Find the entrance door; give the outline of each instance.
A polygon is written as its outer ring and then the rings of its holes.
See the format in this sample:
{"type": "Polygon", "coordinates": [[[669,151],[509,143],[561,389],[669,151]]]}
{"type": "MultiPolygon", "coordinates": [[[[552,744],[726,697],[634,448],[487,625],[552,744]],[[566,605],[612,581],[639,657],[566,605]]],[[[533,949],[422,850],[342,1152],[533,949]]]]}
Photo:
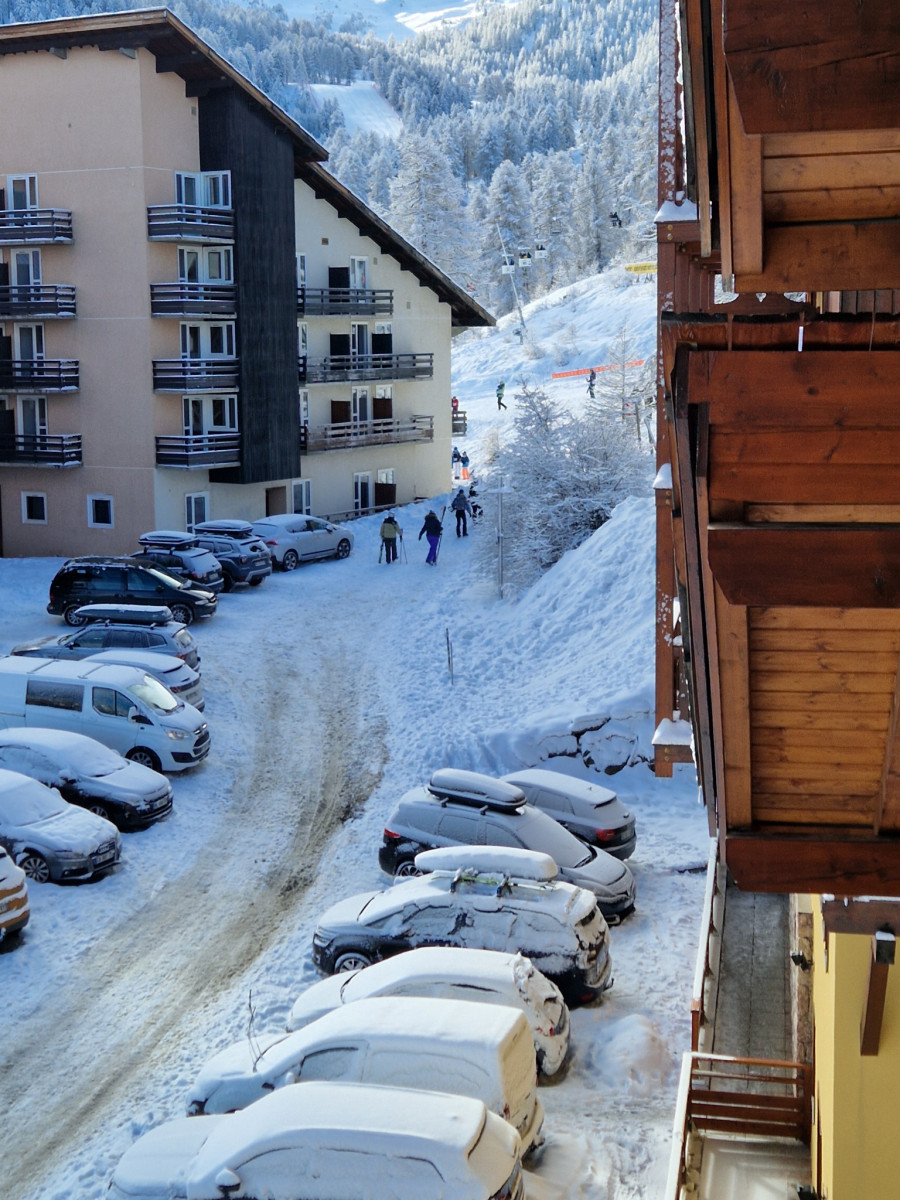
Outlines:
{"type": "Polygon", "coordinates": [[[266,488],[266,515],[274,515],[287,512],[287,490],[285,485],[266,488]]]}
{"type": "Polygon", "coordinates": [[[371,472],[354,473],[354,511],[359,512],[366,512],[371,506],[371,495],[372,481],[371,472]]]}
{"type": "Polygon", "coordinates": [[[25,396],[19,398],[20,412],[20,431],[27,439],[34,439],[35,443],[47,434],[46,398],[42,396],[25,396]]]}
{"type": "Polygon", "coordinates": [[[361,324],[353,323],[351,326],[351,356],[357,358],[367,357],[370,353],[369,342],[369,328],[367,324],[361,324]]]}
{"type": "Polygon", "coordinates": [[[355,423],[366,423],[369,419],[369,393],[367,388],[352,388],[351,409],[351,420],[355,423]]]}
{"type": "Polygon", "coordinates": [[[367,259],[362,257],[351,257],[350,262],[350,286],[355,289],[367,289],[367,259]]]}
{"type": "Polygon", "coordinates": [[[183,424],[185,436],[201,435],[204,431],[203,418],[203,402],[201,397],[183,397],[183,424]]]}

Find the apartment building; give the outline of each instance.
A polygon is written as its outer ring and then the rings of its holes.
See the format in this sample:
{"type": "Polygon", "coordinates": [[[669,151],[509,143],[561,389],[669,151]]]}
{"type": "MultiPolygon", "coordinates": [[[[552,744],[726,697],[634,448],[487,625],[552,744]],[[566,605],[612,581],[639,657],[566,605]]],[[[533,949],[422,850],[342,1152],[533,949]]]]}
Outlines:
{"type": "Polygon", "coordinates": [[[189,528],[198,520],[292,511],[343,516],[432,494],[446,486],[451,434],[450,343],[454,330],[493,323],[489,314],[326,172],[324,148],[169,12],[150,10],[0,27],[0,107],[20,115],[0,130],[0,543],[3,555],[117,553],[135,549],[137,534],[149,528],[189,528]]]}

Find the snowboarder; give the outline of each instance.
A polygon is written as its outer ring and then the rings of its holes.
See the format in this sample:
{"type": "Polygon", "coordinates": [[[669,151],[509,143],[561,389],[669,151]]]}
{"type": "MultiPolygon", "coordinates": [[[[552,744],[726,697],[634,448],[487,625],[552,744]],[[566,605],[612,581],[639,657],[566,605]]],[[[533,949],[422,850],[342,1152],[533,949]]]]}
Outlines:
{"type": "Polygon", "coordinates": [[[380,532],[385,559],[387,564],[397,561],[397,540],[402,541],[402,531],[397,522],[395,515],[392,511],[386,517],[381,525],[380,532]]]}
{"type": "Polygon", "coordinates": [[[589,373],[587,385],[587,390],[590,398],[595,399],[595,390],[596,372],[594,368],[591,368],[589,373]]]}
{"type": "Polygon", "coordinates": [[[426,565],[436,565],[438,548],[442,531],[442,524],[434,510],[429,510],[425,517],[423,525],[417,540],[421,540],[422,536],[426,535],[429,547],[428,554],[426,558],[426,565]]]}
{"type": "Polygon", "coordinates": [[[461,456],[460,464],[461,468],[461,478],[464,482],[469,480],[469,460],[467,452],[464,451],[461,456]]]}
{"type": "Polygon", "coordinates": [[[464,536],[468,536],[467,529],[467,515],[473,515],[473,510],[471,505],[462,488],[461,487],[451,502],[450,506],[456,517],[456,533],[457,537],[464,536]]]}
{"type": "Polygon", "coordinates": [[[496,394],[498,410],[505,409],[507,408],[503,400],[505,389],[505,383],[502,379],[498,385],[496,390],[496,394]]]}

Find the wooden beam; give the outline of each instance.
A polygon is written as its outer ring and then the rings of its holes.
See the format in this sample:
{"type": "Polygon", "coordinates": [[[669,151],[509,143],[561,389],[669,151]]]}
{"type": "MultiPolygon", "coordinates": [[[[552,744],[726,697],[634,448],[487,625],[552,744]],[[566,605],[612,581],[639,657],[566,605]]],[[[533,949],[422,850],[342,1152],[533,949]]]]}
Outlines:
{"type": "Polygon", "coordinates": [[[828,130],[883,129],[896,123],[895,95],[900,87],[900,17],[895,0],[868,0],[864,5],[843,0],[822,0],[802,10],[802,21],[793,6],[780,0],[727,0],[725,5],[724,52],[747,131],[758,133],[828,130]]]}
{"type": "Polygon", "coordinates": [[[736,883],[742,890],[767,892],[860,895],[900,897],[900,842],[890,839],[854,835],[852,830],[842,828],[834,831],[817,830],[791,836],[782,830],[763,833],[728,833],[725,842],[725,857],[736,883]]]}
{"type": "Polygon", "coordinates": [[[734,290],[744,292],[827,291],[832,290],[891,289],[900,277],[900,224],[895,220],[879,222],[818,223],[799,225],[770,225],[765,230],[765,268],[760,272],[735,273],[734,290]]]}
{"type": "Polygon", "coordinates": [[[878,1054],[889,971],[894,962],[895,952],[895,939],[893,934],[877,932],[872,938],[868,980],[860,1024],[860,1055],[865,1056],[874,1056],[878,1054]]]}
{"type": "Polygon", "coordinates": [[[900,608],[900,525],[837,527],[758,525],[718,525],[709,529],[709,562],[716,580],[730,604],[757,607],[791,607],[900,608]]]}
{"type": "Polygon", "coordinates": [[[734,96],[733,87],[728,83],[728,128],[730,156],[731,187],[730,191],[732,236],[733,268],[735,276],[747,274],[761,274],[763,270],[763,180],[762,139],[745,133],[734,96]]]}
{"type": "Polygon", "coordinates": [[[723,790],[719,801],[724,802],[724,812],[720,812],[719,819],[724,820],[728,829],[748,827],[752,824],[750,722],[747,700],[749,695],[749,658],[746,608],[728,604],[720,587],[715,587],[716,638],[718,649],[717,696],[721,717],[721,735],[717,738],[722,762],[723,790]]]}
{"type": "Polygon", "coordinates": [[[873,832],[877,834],[884,831],[895,832],[900,831],[900,661],[898,663],[895,679],[891,710],[883,757],[882,772],[876,807],[873,832]]]}
{"type": "Polygon", "coordinates": [[[826,933],[846,933],[872,936],[880,929],[900,936],[900,899],[876,896],[856,897],[836,897],[830,893],[822,897],[821,908],[826,933]]]}
{"type": "Polygon", "coordinates": [[[836,351],[796,350],[736,350],[722,353],[714,349],[693,351],[688,358],[688,402],[710,405],[710,420],[713,425],[729,425],[745,431],[761,428],[831,427],[900,430],[900,352],[888,350],[836,351]]]}

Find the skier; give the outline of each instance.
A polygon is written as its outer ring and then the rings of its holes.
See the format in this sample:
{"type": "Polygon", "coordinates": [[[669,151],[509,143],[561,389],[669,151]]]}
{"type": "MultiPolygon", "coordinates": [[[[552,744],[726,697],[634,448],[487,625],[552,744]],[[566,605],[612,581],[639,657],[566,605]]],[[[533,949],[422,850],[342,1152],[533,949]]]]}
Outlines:
{"type": "Polygon", "coordinates": [[[454,446],[451,454],[452,476],[454,480],[459,479],[460,475],[460,467],[462,456],[459,451],[458,447],[454,446]]]}
{"type": "Polygon", "coordinates": [[[505,383],[502,379],[497,386],[496,392],[498,411],[507,408],[503,400],[505,389],[505,383]]]}
{"type": "Polygon", "coordinates": [[[595,389],[596,373],[594,368],[592,367],[589,373],[587,385],[587,390],[590,398],[595,399],[595,389]]]}
{"type": "Polygon", "coordinates": [[[442,531],[442,524],[434,510],[429,510],[425,517],[423,525],[417,540],[421,540],[422,536],[426,535],[429,547],[428,554],[426,558],[426,565],[436,565],[438,548],[442,531]]]}
{"type": "Polygon", "coordinates": [[[402,530],[398,524],[394,513],[390,512],[386,517],[381,525],[380,532],[385,559],[387,564],[397,561],[397,543],[398,539],[402,541],[402,530]]]}
{"type": "Polygon", "coordinates": [[[461,468],[461,478],[464,482],[469,480],[469,460],[467,452],[464,451],[461,456],[460,464],[461,468]]]}
{"type": "Polygon", "coordinates": [[[462,488],[461,487],[451,502],[450,506],[456,517],[456,533],[457,537],[464,536],[468,536],[467,529],[467,515],[473,515],[473,510],[471,505],[462,488]]]}

